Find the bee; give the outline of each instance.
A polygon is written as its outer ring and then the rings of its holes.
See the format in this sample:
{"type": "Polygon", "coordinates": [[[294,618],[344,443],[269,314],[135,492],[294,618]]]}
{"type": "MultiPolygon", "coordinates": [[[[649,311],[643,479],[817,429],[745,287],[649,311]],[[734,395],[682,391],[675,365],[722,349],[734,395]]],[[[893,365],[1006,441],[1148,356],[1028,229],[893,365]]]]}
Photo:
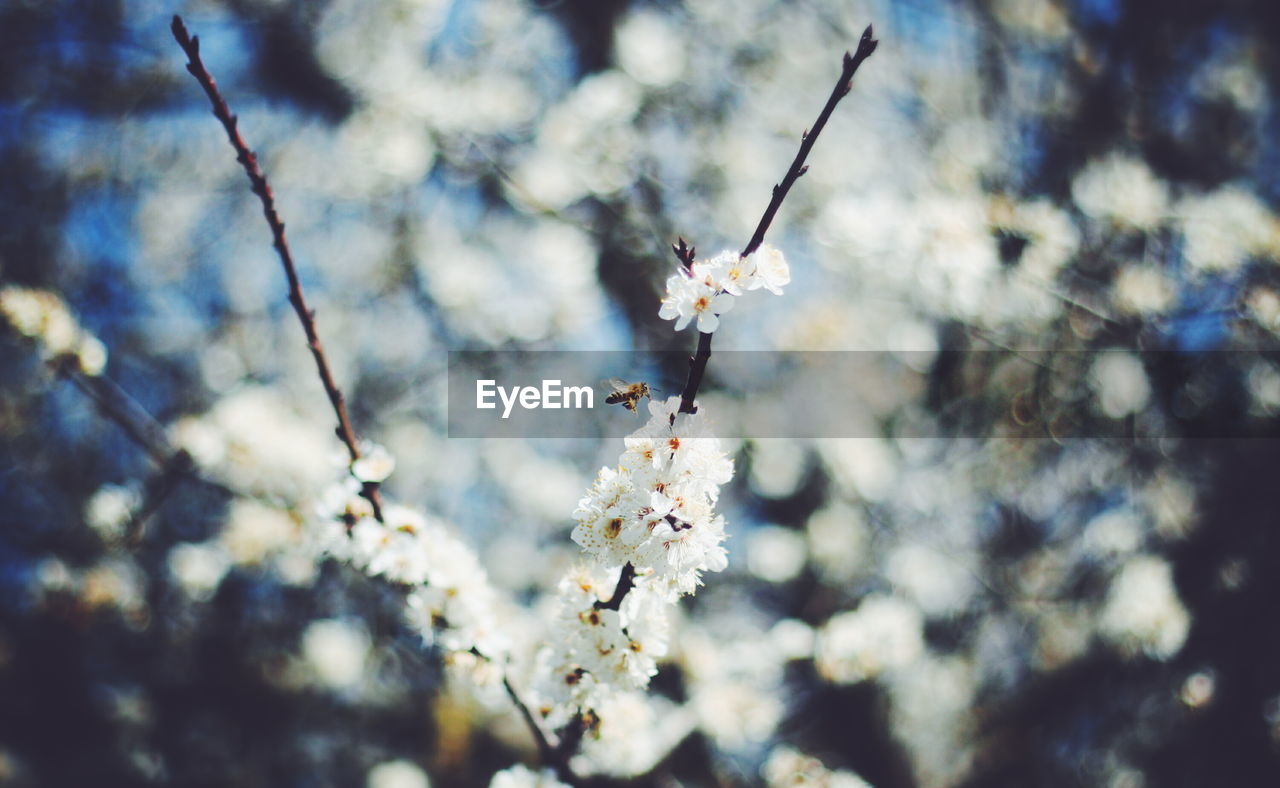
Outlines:
{"type": "Polygon", "coordinates": [[[630,411],[636,412],[638,402],[641,397],[647,398],[651,397],[648,384],[644,382],[628,383],[616,377],[603,382],[612,390],[605,400],[606,404],[621,404],[630,411]]]}

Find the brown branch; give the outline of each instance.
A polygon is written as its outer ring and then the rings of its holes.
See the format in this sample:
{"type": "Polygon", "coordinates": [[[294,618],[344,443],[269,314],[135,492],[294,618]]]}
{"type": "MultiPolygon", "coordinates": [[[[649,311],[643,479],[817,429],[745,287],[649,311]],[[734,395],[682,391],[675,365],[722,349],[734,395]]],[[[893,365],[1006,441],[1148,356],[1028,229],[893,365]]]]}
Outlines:
{"type": "Polygon", "coordinates": [[[528,707],[520,698],[513,685],[504,672],[503,681],[504,689],[518,710],[534,737],[542,763],[550,763],[555,758],[555,750],[549,742],[545,734],[533,716],[528,707]]]}
{"type": "Polygon", "coordinates": [[[100,375],[87,375],[69,363],[55,363],[55,372],[70,381],[90,399],[103,417],[114,423],[160,467],[160,473],[147,482],[145,499],[141,508],[132,514],[125,530],[125,545],[132,549],[141,545],[147,523],[182,480],[193,480],[212,487],[228,495],[235,495],[232,490],[199,474],[192,457],[186,450],[173,447],[160,424],[129,394],[108,378],[100,375]]]}
{"type": "MultiPolygon", "coordinates": [[[[845,53],[841,76],[811,129],[804,132],[799,150],[782,181],[773,188],[772,197],[750,240],[740,256],[744,258],[757,250],[792,185],[807,171],[805,160],[837,104],[850,91],[852,77],[862,62],[874,52],[878,44],[870,24],[864,31],[855,54],[845,53]]],[[[691,357],[689,375],[683,390],[679,413],[695,413],[694,401],[711,355],[712,333],[701,332],[696,353],[691,357]]],[[[579,715],[566,729],[556,750],[554,765],[566,764],[578,746],[585,729],[583,718],[579,715]]],[[[596,601],[595,609],[618,610],[627,594],[634,588],[635,568],[630,562],[624,565],[612,595],[607,602],[596,601]]],[[[684,271],[691,272],[696,252],[682,237],[671,247],[684,271]]]]}
{"type": "MultiPolygon", "coordinates": [[[[285,227],[275,208],[273,193],[252,152],[239,134],[236,116],[232,115],[213,78],[204,66],[199,54],[199,39],[189,35],[180,17],[175,15],[170,26],[175,39],[188,57],[187,70],[194,76],[209,98],[214,115],[221,123],[251,184],[251,188],[261,201],[264,215],[272,234],[274,247],[283,265],[289,287],[289,300],[301,323],[320,378],[338,421],[336,433],[346,446],[352,464],[362,456],[347,410],[344,398],[334,380],[316,328],[315,312],[307,306],[285,233],[285,227]]],[[[504,675],[502,684],[533,735],[543,762],[552,766],[563,781],[576,785],[577,778],[568,766],[568,755],[562,747],[553,747],[508,678],[504,675]]],[[[365,482],[360,493],[370,502],[379,521],[383,519],[379,484],[365,482]]]]}
{"type": "Polygon", "coordinates": [[[575,715],[565,727],[559,731],[560,740],[554,752],[555,760],[550,763],[555,770],[558,778],[565,783],[576,786],[581,782],[569,765],[569,761],[580,747],[582,739],[589,727],[588,717],[595,720],[594,713],[589,711],[585,713],[580,712],[575,715]]]}
{"type": "Polygon", "coordinates": [[[873,28],[869,24],[861,36],[856,52],[852,55],[845,52],[841,76],[811,129],[803,133],[799,150],[782,182],[774,187],[771,201],[762,216],[750,241],[741,253],[743,258],[758,250],[775,215],[793,184],[808,170],[804,163],[817,138],[825,126],[835,107],[842,98],[850,92],[852,78],[863,61],[873,53],[879,44],[873,37],[873,28]]]}
{"type": "MultiPolygon", "coordinates": [[[[187,453],[175,449],[166,435],[164,429],[138,402],[111,380],[101,375],[87,375],[65,364],[59,364],[57,368],[58,373],[69,380],[92,400],[101,414],[116,424],[162,468],[174,464],[176,456],[187,453]]],[[[191,459],[187,454],[187,465],[191,459]]]]}
{"type": "MultiPolygon", "coordinates": [[[[771,200],[760,220],[752,237],[739,256],[745,258],[759,248],[775,216],[791,187],[808,169],[804,162],[838,102],[851,91],[851,79],[863,61],[875,51],[878,41],[873,38],[873,28],[868,24],[854,54],[845,53],[841,75],[813,126],[802,134],[802,140],[798,151],[782,181],[774,186],[771,200]]],[[[694,402],[710,358],[713,333],[700,332],[698,346],[690,361],[690,369],[682,394],[679,413],[696,413],[694,402]]],[[[596,602],[595,608],[618,610],[624,598],[634,586],[635,570],[631,563],[624,566],[613,594],[608,602],[596,602]]],[[[687,245],[682,237],[671,248],[685,270],[690,272],[694,261],[695,249],[687,245]]]]}
{"type": "Polygon", "coordinates": [[[681,402],[678,412],[683,413],[693,413],[697,411],[694,402],[711,355],[712,333],[700,332],[698,345],[694,355],[690,357],[690,370],[682,394],[681,402]]]}
{"type": "Polygon", "coordinates": [[[613,593],[608,601],[597,601],[593,606],[598,610],[611,610],[618,611],[624,598],[634,586],[635,570],[634,566],[629,561],[623,567],[613,593]]]}
{"type": "MultiPolygon", "coordinates": [[[[747,257],[759,248],[776,214],[792,186],[808,169],[804,162],[839,101],[850,92],[852,79],[862,62],[874,52],[879,42],[873,38],[873,27],[868,25],[861,37],[855,53],[845,53],[841,75],[813,126],[802,134],[800,147],[782,181],[773,187],[771,199],[750,240],[741,253],[741,257],[747,257]]],[[[679,413],[692,413],[696,411],[694,402],[711,355],[712,333],[700,333],[697,350],[690,360],[690,369],[682,395],[679,413]]],[[[685,266],[691,265],[676,251],[685,266]]]]}
{"type": "Polygon", "coordinates": [[[517,708],[522,718],[533,734],[539,754],[540,762],[554,770],[559,780],[572,786],[580,785],[580,779],[569,766],[569,760],[576,751],[581,738],[582,724],[579,717],[575,717],[562,733],[563,737],[553,746],[525,703],[521,699],[508,677],[503,675],[503,684],[505,691],[517,708]]]}
{"type": "Polygon", "coordinates": [[[125,528],[124,544],[131,549],[136,549],[141,545],[147,523],[185,478],[196,478],[194,460],[186,450],[179,450],[160,468],[160,473],[147,480],[144,489],[145,495],[141,507],[130,516],[125,528]]]}
{"type": "MultiPolygon", "coordinates": [[[[180,17],[175,15],[170,26],[173,36],[189,59],[186,67],[203,89],[211,103],[214,116],[220,121],[255,194],[262,203],[263,213],[272,234],[274,247],[282,263],[288,283],[289,300],[302,326],[321,381],[338,421],[336,433],[345,445],[352,464],[361,457],[357,439],[348,414],[344,398],[334,379],[316,328],[315,313],[306,303],[290,248],[286,239],[285,226],[277,213],[272,190],[253,153],[244,141],[237,128],[238,118],[231,113],[214,80],[203,64],[199,52],[199,39],[190,35],[180,17]]],[[[378,520],[382,521],[382,503],[378,484],[365,483],[360,494],[368,499],[378,520]]]]}
{"type": "MultiPolygon", "coordinates": [[[[878,44],[869,25],[864,31],[855,54],[845,53],[841,76],[811,129],[803,134],[799,150],[782,181],[774,186],[771,200],[760,220],[752,237],[740,256],[745,258],[759,248],[775,216],[791,187],[808,170],[804,162],[837,103],[850,91],[852,77],[862,62],[874,52],[878,44]]],[[[692,413],[696,411],[693,404],[711,354],[712,333],[700,333],[698,347],[691,359],[689,375],[684,388],[679,413],[692,413]]],[[[578,746],[585,729],[583,718],[577,717],[562,734],[553,765],[566,764],[578,746]]],[[[596,601],[595,609],[619,610],[623,600],[634,586],[635,568],[630,562],[623,567],[613,594],[607,602],[596,601]]],[[[681,238],[671,248],[686,272],[691,271],[696,251],[681,238]]]]}

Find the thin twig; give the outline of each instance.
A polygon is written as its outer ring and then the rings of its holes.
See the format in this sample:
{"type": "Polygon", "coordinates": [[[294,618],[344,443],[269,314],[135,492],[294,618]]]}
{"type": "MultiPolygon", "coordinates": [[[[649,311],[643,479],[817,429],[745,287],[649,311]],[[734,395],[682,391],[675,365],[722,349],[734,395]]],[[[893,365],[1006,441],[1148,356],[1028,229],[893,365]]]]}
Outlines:
{"type": "Polygon", "coordinates": [[[101,415],[119,426],[130,439],[145,451],[160,468],[160,473],[146,484],[147,494],[142,507],[132,514],[125,530],[125,545],[136,549],[142,542],[146,524],[181,481],[189,479],[211,486],[229,495],[234,495],[233,491],[221,484],[205,478],[198,473],[194,460],[186,450],[175,448],[168,439],[162,426],[133,398],[110,379],[100,375],[87,375],[67,362],[55,365],[56,372],[71,382],[91,400],[101,415]]]}
{"type": "Polygon", "coordinates": [[[64,363],[57,366],[58,373],[70,381],[93,401],[100,413],[116,424],[162,468],[171,464],[179,453],[170,442],[162,426],[133,398],[110,379],[100,375],[88,375],[64,363]]]}
{"type": "Polygon", "coordinates": [[[635,570],[634,566],[628,561],[623,567],[613,593],[608,601],[597,601],[593,606],[599,610],[610,610],[619,611],[622,601],[634,586],[635,570]]]}
{"type": "Polygon", "coordinates": [[[540,726],[534,718],[527,705],[522,701],[510,680],[504,673],[503,680],[504,689],[517,708],[525,722],[532,732],[539,752],[540,757],[543,763],[549,763],[554,759],[555,751],[540,726]]]}
{"type": "MultiPolygon", "coordinates": [[[[862,62],[874,52],[879,42],[873,38],[873,28],[868,24],[854,54],[845,53],[841,75],[821,112],[811,128],[803,133],[799,150],[781,182],[773,187],[772,197],[750,240],[741,253],[741,257],[747,257],[759,248],[777,212],[792,186],[807,170],[805,160],[839,101],[850,92],[852,78],[862,62]]],[[[694,402],[711,355],[712,333],[700,333],[698,347],[690,361],[690,369],[682,395],[679,413],[692,413],[696,410],[694,402]]],[[[677,254],[685,266],[691,265],[677,249],[677,254]]]]}
{"type": "MultiPolygon", "coordinates": [[[[336,432],[346,447],[352,464],[361,457],[357,439],[348,414],[344,398],[334,379],[316,328],[315,313],[306,303],[285,232],[285,227],[276,210],[272,190],[253,153],[244,141],[237,128],[238,118],[231,113],[214,80],[203,64],[199,52],[199,38],[190,36],[179,15],[174,15],[171,26],[173,36],[188,57],[187,69],[195,78],[209,98],[214,116],[220,121],[254,192],[261,201],[264,215],[273,237],[273,245],[282,263],[288,283],[289,300],[301,323],[321,381],[338,421],[336,432]]],[[[370,501],[377,520],[382,521],[382,503],[378,484],[365,483],[360,494],[370,501]]]]}
{"type": "Polygon", "coordinates": [[[580,717],[575,717],[562,732],[562,737],[553,745],[524,702],[520,698],[509,678],[504,675],[503,680],[504,689],[517,708],[521,716],[532,732],[539,752],[540,762],[545,766],[552,768],[561,781],[572,786],[579,785],[580,779],[569,766],[569,760],[576,751],[585,727],[580,717]]]}
{"type": "Polygon", "coordinates": [[[555,749],[554,758],[551,764],[560,780],[571,785],[576,786],[580,783],[580,779],[572,770],[569,765],[570,760],[580,747],[582,739],[589,727],[588,714],[594,720],[594,716],[590,711],[585,714],[580,712],[574,716],[566,726],[559,731],[560,741],[555,749]]]}
{"type": "Polygon", "coordinates": [[[133,550],[141,546],[147,523],[185,478],[196,478],[194,460],[186,450],[179,450],[161,468],[159,473],[147,480],[144,489],[145,494],[141,505],[130,517],[125,528],[124,544],[133,550]]]}

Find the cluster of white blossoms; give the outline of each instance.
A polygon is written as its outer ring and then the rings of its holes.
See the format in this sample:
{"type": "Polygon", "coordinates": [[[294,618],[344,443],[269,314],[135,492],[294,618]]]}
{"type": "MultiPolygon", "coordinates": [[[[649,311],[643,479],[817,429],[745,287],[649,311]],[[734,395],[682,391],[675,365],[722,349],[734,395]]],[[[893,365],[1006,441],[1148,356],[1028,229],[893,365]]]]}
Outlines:
{"type": "MultiPolygon", "coordinates": [[[[608,730],[622,731],[633,710],[613,720],[620,703],[647,704],[644,691],[669,647],[671,606],[682,596],[695,592],[705,572],[726,568],[725,519],[715,511],[721,487],[733,477],[733,465],[700,412],[680,413],[681,397],[649,402],[649,421],[626,438],[617,466],[603,468],[575,511],[572,537],[593,560],[572,570],[559,584],[550,636],[532,661],[531,709],[552,730],[576,723],[586,726],[587,736],[578,759],[591,771],[641,772],[684,735],[653,739],[619,764],[588,756],[593,744],[603,744],[608,730]]],[[[390,475],[395,461],[379,447],[369,447],[362,458],[350,464],[341,482],[330,489],[319,507],[322,523],[317,530],[322,549],[372,576],[409,586],[407,605],[411,621],[421,633],[453,654],[505,659],[512,651],[493,614],[499,602],[474,554],[438,523],[400,506],[386,505],[379,520],[362,492],[390,475]]],[[[697,316],[699,331],[711,332],[733,297],[761,287],[777,294],[791,280],[786,261],[775,248],[764,247],[746,258],[728,251],[672,277],[661,313],[683,328],[697,316]]],[[[508,770],[494,781],[548,780],[548,776],[508,770]]]]}
{"type": "Polygon", "coordinates": [[[600,708],[619,691],[644,689],[657,671],[656,659],[666,656],[670,635],[665,599],[651,590],[647,576],[640,576],[617,610],[604,606],[614,588],[619,570],[610,572],[598,567],[579,567],[560,581],[553,641],[539,652],[536,665],[538,710],[553,728],[568,724],[575,715],[600,708]]]}
{"type": "Polygon", "coordinates": [[[724,251],[710,259],[696,261],[668,279],[659,314],[663,319],[676,320],[675,330],[682,330],[696,318],[699,332],[712,333],[718,326],[719,317],[732,307],[734,297],[749,291],[763,288],[780,295],[783,287],[791,281],[789,267],[782,253],[772,246],[764,245],[747,257],[730,250],[724,251]]]}
{"type": "Polygon", "coordinates": [[[644,689],[657,671],[656,660],[667,653],[669,634],[668,612],[674,600],[697,589],[703,571],[721,571],[727,564],[724,518],[714,512],[720,486],[732,479],[733,465],[709,431],[702,413],[679,413],[680,397],[650,403],[650,420],[627,438],[617,467],[603,467],[575,512],[573,538],[595,561],[570,573],[560,584],[556,638],[538,655],[539,712],[555,727],[582,713],[588,719],[617,693],[644,689]],[[633,581],[619,604],[610,604],[622,571],[633,571],[633,581]]]}
{"type": "Polygon", "coordinates": [[[649,422],[627,437],[617,468],[603,467],[573,515],[577,523],[571,537],[604,566],[613,567],[629,563],[640,573],[652,574],[646,585],[672,598],[695,591],[703,570],[720,571],[726,566],[723,517],[714,513],[720,487],[733,477],[733,462],[724,454],[701,413],[679,413],[680,397],[674,396],[664,401],[651,401],[649,422]]]}
{"type": "Polygon", "coordinates": [[[474,552],[453,534],[447,525],[401,505],[384,505],[381,522],[375,517],[372,504],[360,494],[365,484],[383,481],[395,466],[391,456],[379,447],[373,447],[351,466],[350,474],[326,491],[317,507],[320,523],[315,532],[320,549],[370,575],[410,587],[406,601],[408,620],[428,642],[436,642],[448,652],[477,652],[490,660],[506,654],[510,647],[494,613],[500,608],[498,596],[474,552]]]}
{"type": "Polygon", "coordinates": [[[49,361],[72,359],[79,370],[89,376],[101,375],[107,363],[107,350],[103,343],[81,327],[63,300],[57,294],[47,291],[10,286],[0,289],[0,317],[15,330],[38,345],[42,356],[49,361]]]}

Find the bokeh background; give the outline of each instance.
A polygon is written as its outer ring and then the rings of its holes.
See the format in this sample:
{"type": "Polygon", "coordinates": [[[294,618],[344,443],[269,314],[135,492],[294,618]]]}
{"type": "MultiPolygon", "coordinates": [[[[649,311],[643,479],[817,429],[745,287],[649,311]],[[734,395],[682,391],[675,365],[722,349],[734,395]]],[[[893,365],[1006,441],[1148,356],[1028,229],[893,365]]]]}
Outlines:
{"type": "Polygon", "coordinates": [[[654,683],[665,739],[619,755],[600,779],[658,785],[1093,786],[1276,785],[1280,780],[1280,486],[1280,355],[1279,125],[1280,9],[1265,0],[560,1],[480,0],[4,0],[0,10],[0,331],[0,783],[10,785],[467,786],[535,753],[511,708],[456,681],[402,619],[402,593],[316,555],[306,532],[318,494],[340,473],[340,447],[257,203],[167,28],[181,12],[271,179],[319,326],[359,430],[398,458],[386,494],[452,523],[503,591],[530,611],[578,556],[569,516],[599,465],[615,461],[617,441],[448,439],[446,432],[446,350],[688,350],[695,341],[656,316],[677,235],[709,254],[743,245],[866,23],[882,42],[829,124],[769,236],[793,266],[787,295],[748,298],[723,320],[718,349],[970,351],[921,368],[921,383],[862,404],[879,437],[854,440],[728,440],[738,471],[720,504],[730,520],[730,567],[684,606],[671,654],[654,683]],[[195,462],[195,471],[167,468],[97,407],[65,349],[127,393],[195,462]],[[1124,440],[1054,439],[1053,418],[1064,407],[1133,436],[1124,440]],[[1079,364],[1047,391],[1022,349],[1079,364]],[[955,407],[988,399],[1021,404],[1002,411],[955,407]],[[899,437],[923,419],[938,439],[899,437]]]}

